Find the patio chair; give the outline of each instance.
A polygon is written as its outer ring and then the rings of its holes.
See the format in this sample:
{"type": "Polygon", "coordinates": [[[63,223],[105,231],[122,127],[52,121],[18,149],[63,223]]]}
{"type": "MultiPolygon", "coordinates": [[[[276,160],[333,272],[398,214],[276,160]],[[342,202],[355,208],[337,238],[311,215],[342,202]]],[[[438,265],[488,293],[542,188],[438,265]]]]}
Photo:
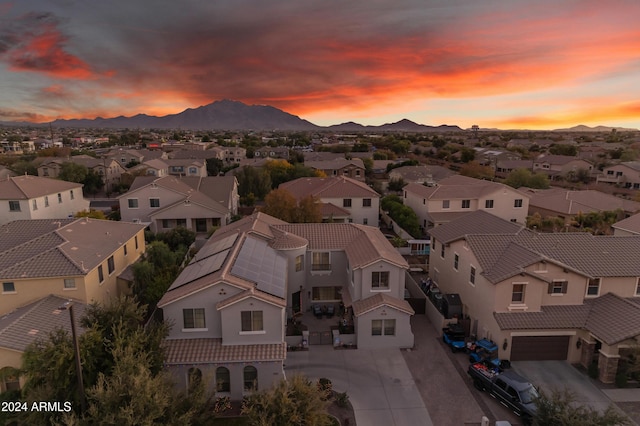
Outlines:
{"type": "Polygon", "coordinates": [[[327,318],[331,318],[334,316],[335,312],[335,306],[333,305],[328,305],[327,308],[326,312],[327,318]]]}
{"type": "Polygon", "coordinates": [[[314,315],[318,318],[322,318],[322,314],[323,315],[321,307],[318,305],[313,305],[313,311],[314,315]]]}

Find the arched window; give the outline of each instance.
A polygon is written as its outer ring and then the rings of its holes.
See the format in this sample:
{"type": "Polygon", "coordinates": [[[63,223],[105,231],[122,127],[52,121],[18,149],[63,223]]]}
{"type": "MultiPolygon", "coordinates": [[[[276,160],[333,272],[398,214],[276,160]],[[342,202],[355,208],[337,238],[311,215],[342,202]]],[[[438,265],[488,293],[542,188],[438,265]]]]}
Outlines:
{"type": "Polygon", "coordinates": [[[243,371],[244,379],[244,391],[258,391],[258,376],[256,367],[251,366],[246,366],[243,371]]]}
{"type": "Polygon", "coordinates": [[[216,392],[230,392],[230,374],[229,370],[225,367],[218,367],[216,370],[216,392]]]}
{"type": "Polygon", "coordinates": [[[188,370],[188,388],[191,389],[196,386],[197,386],[201,383],[202,377],[202,373],[200,369],[193,367],[188,370]]]}

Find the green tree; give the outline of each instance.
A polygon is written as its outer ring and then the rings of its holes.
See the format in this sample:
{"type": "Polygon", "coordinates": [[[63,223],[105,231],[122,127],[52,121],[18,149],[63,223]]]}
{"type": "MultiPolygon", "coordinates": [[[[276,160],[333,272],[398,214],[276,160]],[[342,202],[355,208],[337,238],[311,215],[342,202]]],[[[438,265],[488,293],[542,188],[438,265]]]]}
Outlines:
{"type": "Polygon", "coordinates": [[[66,162],[61,165],[59,175],[58,173],[58,178],[65,181],[79,183],[83,183],[87,177],[88,171],[87,167],[83,165],[70,162],[66,162]]]}
{"type": "Polygon", "coordinates": [[[90,194],[94,194],[100,191],[104,185],[103,179],[98,173],[93,170],[88,170],[86,176],[82,182],[84,186],[84,191],[90,194]]]}
{"type": "Polygon", "coordinates": [[[217,158],[210,158],[206,160],[207,162],[206,167],[208,176],[218,176],[222,170],[224,166],[224,165],[223,161],[217,158]]]}
{"type": "Polygon", "coordinates": [[[475,158],[475,150],[468,148],[464,147],[466,148],[462,148],[461,153],[460,161],[463,163],[468,163],[474,160],[475,158]]]}
{"type": "Polygon", "coordinates": [[[549,153],[556,155],[572,156],[576,156],[578,152],[578,149],[576,145],[560,144],[553,144],[549,149],[549,153]]]}
{"type": "Polygon", "coordinates": [[[74,216],[74,217],[78,218],[87,217],[91,218],[96,219],[106,220],[107,218],[103,211],[97,210],[89,209],[91,210],[85,210],[77,212],[74,216]]]}
{"type": "Polygon", "coordinates": [[[514,188],[527,187],[539,189],[545,189],[549,187],[549,179],[544,173],[538,173],[532,174],[530,170],[523,168],[511,171],[505,180],[504,183],[514,188]]]}
{"type": "Polygon", "coordinates": [[[374,163],[373,164],[373,159],[368,157],[362,159],[364,165],[365,171],[365,176],[369,176],[371,175],[373,171],[373,167],[374,163]]]}
{"type": "Polygon", "coordinates": [[[264,168],[269,174],[271,180],[272,188],[277,188],[280,184],[285,182],[291,179],[292,170],[294,166],[285,160],[279,159],[267,161],[264,168]]]}
{"type": "Polygon", "coordinates": [[[390,179],[388,185],[388,189],[391,191],[402,191],[402,189],[406,184],[403,178],[401,176],[400,178],[394,179],[390,179]]]}
{"type": "Polygon", "coordinates": [[[542,392],[536,403],[537,410],[536,414],[532,420],[534,426],[614,426],[627,425],[631,424],[628,418],[619,412],[611,405],[603,412],[588,406],[576,404],[575,397],[571,392],[565,389],[564,391],[554,391],[548,396],[542,392]]]}
{"type": "Polygon", "coordinates": [[[173,251],[164,241],[153,241],[147,248],[143,261],[138,262],[133,265],[133,271],[134,279],[132,290],[134,294],[140,302],[148,305],[150,311],[154,309],[157,303],[168,289],[179,273],[184,252],[179,252],[173,251]]]}
{"type": "Polygon", "coordinates": [[[270,426],[274,425],[287,426],[307,425],[312,426],[327,426],[331,424],[327,411],[328,391],[321,388],[303,376],[295,375],[288,380],[282,380],[270,389],[254,393],[247,397],[243,404],[242,413],[247,417],[251,426],[270,426]]]}
{"type": "Polygon", "coordinates": [[[270,174],[265,170],[256,168],[249,166],[245,166],[235,171],[235,175],[238,181],[238,192],[241,198],[248,197],[251,193],[255,199],[263,200],[267,193],[271,192],[272,186],[270,174]]]}
{"type": "Polygon", "coordinates": [[[33,164],[33,163],[29,161],[20,160],[13,163],[9,168],[17,175],[31,175],[36,176],[38,175],[37,168],[33,164]]]}
{"type": "Polygon", "coordinates": [[[298,223],[318,223],[322,222],[321,204],[318,200],[310,195],[300,199],[298,203],[297,214],[295,221],[298,223]]]}

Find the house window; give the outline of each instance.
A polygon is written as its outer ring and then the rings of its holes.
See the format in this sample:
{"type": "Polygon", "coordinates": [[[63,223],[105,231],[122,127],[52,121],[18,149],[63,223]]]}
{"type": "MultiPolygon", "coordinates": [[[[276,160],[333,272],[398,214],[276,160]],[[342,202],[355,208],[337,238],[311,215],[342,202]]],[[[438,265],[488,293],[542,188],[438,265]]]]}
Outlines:
{"type": "Polygon", "coordinates": [[[123,247],[124,256],[127,256],[128,252],[127,244],[125,242],[125,245],[123,247]]]}
{"type": "Polygon", "coordinates": [[[66,278],[68,279],[64,279],[64,289],[75,289],[76,287],[75,279],[73,278],[66,278]]]}
{"type": "Polygon", "coordinates": [[[149,200],[151,209],[152,208],[159,208],[160,206],[160,202],[159,198],[150,198],[149,200]]]}
{"type": "Polygon", "coordinates": [[[45,196],[44,199],[44,205],[45,207],[49,207],[49,203],[48,196],[45,196]]]}
{"type": "Polygon", "coordinates": [[[371,283],[372,288],[381,289],[389,289],[389,271],[383,271],[381,272],[372,272],[372,285],[371,283]]]}
{"type": "Polygon", "coordinates": [[[368,225],[368,218],[363,218],[363,223],[364,225],[368,225]]]}
{"type": "MultiPolygon", "coordinates": [[[[596,296],[599,294],[600,282],[600,278],[590,278],[588,284],[587,291],[587,295],[590,296],[596,296]]],[[[639,294],[637,293],[637,289],[636,288],[636,294],[639,294]]]]}
{"type": "Polygon", "coordinates": [[[362,202],[362,206],[365,207],[372,207],[371,198],[364,198],[362,202]]]}
{"type": "Polygon", "coordinates": [[[199,386],[202,381],[202,373],[200,369],[193,367],[188,369],[188,388],[192,391],[195,387],[199,386]]]}
{"type": "Polygon", "coordinates": [[[514,200],[514,207],[517,208],[521,208],[523,205],[523,200],[521,199],[518,199],[514,200]]]}
{"type": "Polygon", "coordinates": [[[443,200],[442,203],[442,208],[445,209],[449,209],[450,207],[450,200],[443,200]]]}
{"type": "Polygon", "coordinates": [[[70,190],[70,199],[73,200],[74,200],[74,194],[73,190],[70,190]]]}
{"type": "Polygon", "coordinates": [[[485,200],[485,208],[488,209],[492,209],[494,206],[494,200],[485,200]]]}
{"type": "Polygon", "coordinates": [[[343,199],[343,207],[348,207],[349,209],[352,205],[352,200],[350,199],[343,199]]]}
{"type": "Polygon", "coordinates": [[[325,287],[312,287],[312,300],[317,301],[328,301],[341,300],[341,291],[342,287],[334,286],[329,286],[325,287]]]}
{"type": "Polygon", "coordinates": [[[138,238],[137,234],[134,238],[135,246],[136,251],[139,247],[138,242],[138,238]]]}
{"type": "Polygon", "coordinates": [[[169,228],[170,226],[170,220],[168,219],[163,219],[162,222],[162,227],[165,228],[169,228]]]}
{"type": "Polygon", "coordinates": [[[14,293],[16,292],[14,282],[3,282],[3,293],[14,293]]]}
{"type": "Polygon", "coordinates": [[[440,255],[443,260],[445,256],[445,245],[443,244],[441,244],[441,251],[440,255]]]}
{"type": "Polygon", "coordinates": [[[129,199],[128,200],[128,208],[133,209],[137,209],[138,207],[138,199],[131,198],[129,199]]]}
{"type": "Polygon", "coordinates": [[[613,170],[608,170],[607,173],[607,175],[612,175],[614,174],[613,170]]]}
{"type": "Polygon", "coordinates": [[[197,175],[197,168],[193,167],[190,167],[189,170],[189,174],[195,175],[196,173],[197,175]]]}
{"type": "Polygon", "coordinates": [[[512,302],[521,303],[525,302],[524,301],[524,293],[525,285],[523,284],[513,284],[512,291],[512,302]]]}
{"type": "Polygon", "coordinates": [[[205,316],[205,312],[204,308],[198,308],[192,309],[183,309],[183,319],[184,329],[202,329],[206,328],[205,316]]]}
{"type": "Polygon", "coordinates": [[[356,170],[355,172],[355,176],[358,177],[362,176],[361,175],[361,171],[360,170],[356,170]]]}
{"type": "Polygon", "coordinates": [[[301,271],[304,269],[304,255],[300,255],[295,258],[295,270],[296,272],[301,271]]]}
{"type": "Polygon", "coordinates": [[[330,257],[330,252],[312,252],[312,271],[326,271],[331,270],[330,257]]]}
{"type": "Polygon", "coordinates": [[[260,331],[264,331],[263,324],[263,311],[241,311],[241,331],[245,332],[260,331]]]}
{"type": "Polygon", "coordinates": [[[176,225],[177,227],[181,227],[186,228],[187,223],[186,219],[176,219],[176,225]]]}
{"type": "Polygon", "coordinates": [[[551,294],[566,294],[567,292],[567,284],[568,284],[566,280],[554,280],[553,282],[548,285],[548,293],[551,294]]]}
{"type": "Polygon", "coordinates": [[[383,320],[372,320],[372,336],[381,336],[383,335],[387,336],[391,336],[395,335],[395,319],[385,319],[383,320]]]}
{"type": "Polygon", "coordinates": [[[230,373],[228,368],[224,367],[218,367],[216,370],[216,392],[230,392],[230,373]]]}
{"type": "Polygon", "coordinates": [[[258,391],[258,378],[257,369],[252,366],[246,366],[243,370],[244,387],[244,391],[258,391]]]}
{"type": "Polygon", "coordinates": [[[113,272],[114,272],[115,268],[114,256],[110,256],[108,259],[108,272],[110,276],[113,272]]]}
{"type": "Polygon", "coordinates": [[[98,271],[99,283],[105,282],[104,281],[104,277],[102,264],[98,266],[98,271]]]}
{"type": "Polygon", "coordinates": [[[37,202],[36,198],[35,200],[34,198],[32,201],[32,207],[34,211],[38,209],[37,202]]]}
{"type": "Polygon", "coordinates": [[[41,170],[43,170],[43,176],[47,177],[48,175],[49,177],[49,172],[47,167],[45,167],[41,170]]]}
{"type": "Polygon", "coordinates": [[[470,200],[462,200],[462,205],[460,206],[464,209],[466,209],[470,208],[470,200]]]}
{"type": "Polygon", "coordinates": [[[21,211],[20,202],[18,201],[9,201],[9,210],[12,212],[19,212],[21,211]]]}
{"type": "Polygon", "coordinates": [[[474,266],[470,266],[470,275],[469,280],[471,284],[475,285],[475,280],[476,270],[474,266]]]}
{"type": "Polygon", "coordinates": [[[58,203],[62,203],[62,197],[61,193],[58,193],[57,195],[58,203]]]}
{"type": "Polygon", "coordinates": [[[458,270],[459,262],[459,256],[456,252],[454,255],[454,269],[457,270],[458,270]]]}

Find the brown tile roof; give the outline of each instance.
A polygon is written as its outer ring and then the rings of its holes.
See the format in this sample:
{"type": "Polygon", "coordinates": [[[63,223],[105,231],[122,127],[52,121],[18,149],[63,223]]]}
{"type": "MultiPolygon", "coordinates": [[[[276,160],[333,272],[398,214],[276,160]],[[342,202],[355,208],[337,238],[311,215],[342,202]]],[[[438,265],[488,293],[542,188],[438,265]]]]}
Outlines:
{"type": "Polygon", "coordinates": [[[351,216],[351,212],[347,211],[347,210],[335,205],[331,203],[321,203],[321,214],[323,218],[330,218],[328,217],[341,218],[351,216]]]}
{"type": "Polygon", "coordinates": [[[288,232],[281,230],[277,228],[273,227],[272,232],[275,238],[268,244],[273,248],[277,250],[286,250],[293,249],[302,248],[307,246],[309,242],[304,238],[288,232]]]}
{"type": "Polygon", "coordinates": [[[428,178],[430,178],[434,181],[437,182],[447,177],[454,175],[455,173],[444,167],[435,165],[424,165],[420,166],[404,166],[393,169],[389,172],[389,175],[398,176],[402,177],[405,182],[414,182],[428,178]]]}
{"type": "MultiPolygon", "coordinates": [[[[10,312],[0,318],[0,347],[23,352],[31,343],[39,339],[47,339],[50,332],[61,327],[71,335],[71,325],[68,311],[58,309],[69,300],[58,296],[51,295],[10,312]]],[[[81,334],[85,330],[81,327],[80,320],[84,314],[87,305],[79,301],[73,301],[76,330],[81,334]]]]}
{"type": "Polygon", "coordinates": [[[251,288],[244,291],[226,299],[216,304],[216,309],[219,310],[223,309],[245,299],[250,298],[254,298],[277,306],[282,307],[286,307],[286,301],[280,298],[263,292],[259,290],[254,287],[251,288]]]}
{"type": "Polygon", "coordinates": [[[618,209],[632,213],[640,211],[640,203],[618,197],[594,190],[571,191],[560,188],[552,188],[544,190],[532,189],[525,189],[520,191],[530,198],[529,203],[530,207],[536,207],[566,215],[573,215],[581,212],[583,213],[605,211],[610,211],[618,209]]]}
{"type": "Polygon", "coordinates": [[[373,296],[353,302],[353,310],[355,315],[358,316],[362,315],[375,309],[382,306],[387,306],[406,313],[412,315],[415,313],[407,301],[395,298],[383,293],[379,293],[373,296]]]}
{"type": "Polygon", "coordinates": [[[612,225],[613,228],[618,229],[632,233],[640,234],[640,213],[639,213],[618,222],[612,225]]]}
{"type": "Polygon", "coordinates": [[[32,220],[14,221],[0,227],[0,277],[7,279],[83,275],[101,263],[144,227],[145,225],[94,219],[75,219],[73,220],[32,220]]]}
{"type": "MultiPolygon", "coordinates": [[[[0,180],[0,199],[7,200],[19,200],[30,199],[52,194],[73,189],[80,189],[83,185],[78,183],[68,182],[61,180],[29,175],[22,175],[0,180]]],[[[82,192],[77,195],[82,197],[82,192]]]]}
{"type": "Polygon", "coordinates": [[[354,158],[350,160],[343,158],[335,158],[335,159],[324,161],[305,161],[305,166],[315,169],[320,170],[337,170],[349,166],[355,166],[364,170],[364,165],[363,161],[359,158],[354,158]]]}
{"type": "Polygon", "coordinates": [[[516,234],[525,228],[523,226],[500,218],[482,210],[479,210],[469,213],[446,224],[441,225],[430,230],[429,234],[440,242],[449,243],[462,238],[469,234],[516,234]]]}
{"type": "Polygon", "coordinates": [[[199,338],[195,339],[169,339],[164,342],[166,354],[165,365],[171,365],[208,364],[219,363],[254,362],[283,361],[286,357],[286,343],[242,345],[222,345],[222,339],[210,338],[199,338]]]}
{"type": "Polygon", "coordinates": [[[588,331],[608,345],[612,345],[640,335],[640,303],[634,300],[624,299],[612,293],[608,293],[595,299],[587,299],[583,305],[561,305],[543,306],[539,312],[525,312],[493,313],[496,321],[502,330],[532,330],[583,329],[588,331]]]}
{"type": "Polygon", "coordinates": [[[329,177],[325,178],[315,177],[306,177],[283,183],[278,188],[286,190],[299,199],[310,195],[319,198],[334,198],[355,197],[359,198],[364,197],[375,198],[379,198],[379,194],[366,184],[362,182],[343,176],[329,177]]]}
{"type": "Polygon", "coordinates": [[[513,189],[503,184],[485,180],[476,179],[459,175],[452,175],[439,181],[437,185],[429,187],[423,185],[419,183],[410,183],[403,188],[407,192],[413,193],[422,198],[433,200],[472,199],[476,199],[493,193],[500,190],[507,189],[513,191],[513,189]]]}

